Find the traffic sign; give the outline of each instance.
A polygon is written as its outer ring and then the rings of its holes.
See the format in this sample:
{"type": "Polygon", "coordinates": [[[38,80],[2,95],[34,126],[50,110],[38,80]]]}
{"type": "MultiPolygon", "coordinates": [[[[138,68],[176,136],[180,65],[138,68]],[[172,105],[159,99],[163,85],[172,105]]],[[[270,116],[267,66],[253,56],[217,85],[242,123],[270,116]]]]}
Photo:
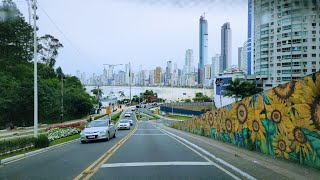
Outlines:
{"type": "Polygon", "coordinates": [[[220,86],[224,84],[224,82],[222,78],[217,78],[215,84],[218,86],[220,86]]]}

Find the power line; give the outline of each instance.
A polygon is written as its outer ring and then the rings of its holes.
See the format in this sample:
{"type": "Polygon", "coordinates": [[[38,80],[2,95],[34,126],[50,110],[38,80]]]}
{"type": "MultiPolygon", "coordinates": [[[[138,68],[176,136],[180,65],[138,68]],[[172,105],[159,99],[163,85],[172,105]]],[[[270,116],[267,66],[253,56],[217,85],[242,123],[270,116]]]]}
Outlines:
{"type": "Polygon", "coordinates": [[[39,1],[37,3],[40,8],[49,19],[51,22],[56,28],[63,36],[70,44],[78,54],[79,55],[81,56],[81,53],[80,52],[75,46],[66,36],[62,31],[53,20],[44,9],[40,6],[39,1]]]}

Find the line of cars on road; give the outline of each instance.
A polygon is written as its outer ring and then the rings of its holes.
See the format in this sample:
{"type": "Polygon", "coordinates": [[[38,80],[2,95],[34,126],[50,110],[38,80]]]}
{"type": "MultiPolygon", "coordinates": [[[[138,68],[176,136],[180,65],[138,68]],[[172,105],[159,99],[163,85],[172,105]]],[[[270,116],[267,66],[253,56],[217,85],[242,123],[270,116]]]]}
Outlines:
{"type": "Polygon", "coordinates": [[[117,130],[126,129],[130,130],[130,128],[133,124],[133,119],[132,121],[131,117],[133,113],[132,111],[126,111],[124,115],[125,118],[121,118],[117,124],[116,126],[112,121],[108,120],[110,119],[104,120],[96,120],[92,121],[81,131],[80,135],[80,139],[81,143],[85,143],[90,141],[101,140],[105,140],[109,141],[111,138],[115,138],[117,130]]]}

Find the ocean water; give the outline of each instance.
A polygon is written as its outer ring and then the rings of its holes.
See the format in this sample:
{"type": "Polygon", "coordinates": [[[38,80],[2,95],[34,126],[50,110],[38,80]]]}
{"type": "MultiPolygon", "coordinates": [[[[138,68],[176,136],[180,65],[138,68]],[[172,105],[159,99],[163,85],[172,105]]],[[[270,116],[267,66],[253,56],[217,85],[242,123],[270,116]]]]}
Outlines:
{"type": "MultiPolygon", "coordinates": [[[[200,92],[201,92],[205,95],[212,97],[213,95],[213,89],[206,89],[186,88],[181,88],[161,87],[131,87],[131,97],[132,97],[146,91],[147,90],[153,90],[153,92],[157,93],[159,98],[167,99],[169,101],[174,100],[172,101],[177,101],[185,99],[191,99],[195,97],[195,93],[200,92]]],[[[98,88],[102,89],[103,95],[103,97],[110,95],[110,92],[114,92],[114,96],[119,97],[119,91],[123,91],[126,98],[130,98],[130,87],[126,86],[101,86],[98,88]]],[[[98,87],[96,86],[87,86],[85,87],[88,93],[92,94],[91,90],[98,87]]]]}

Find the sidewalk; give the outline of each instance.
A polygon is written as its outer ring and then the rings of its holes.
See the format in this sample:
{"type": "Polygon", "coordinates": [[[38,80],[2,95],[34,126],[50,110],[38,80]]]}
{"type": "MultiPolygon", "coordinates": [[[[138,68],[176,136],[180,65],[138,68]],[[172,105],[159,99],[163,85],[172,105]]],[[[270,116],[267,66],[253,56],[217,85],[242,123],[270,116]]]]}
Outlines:
{"type": "Polygon", "coordinates": [[[198,146],[202,148],[219,158],[229,163],[251,175],[258,179],[319,179],[320,175],[320,170],[286,160],[269,156],[255,151],[250,151],[246,149],[237,147],[233,145],[209,138],[178,130],[168,127],[162,124],[159,124],[160,127],[185,139],[198,146]]]}
{"type": "MultiPolygon", "coordinates": [[[[24,127],[20,129],[6,130],[0,130],[0,140],[8,139],[12,139],[26,137],[33,136],[33,126],[29,127],[24,127]]],[[[61,123],[51,124],[44,124],[39,127],[38,130],[45,130],[47,127],[59,124],[72,124],[74,123],[87,121],[89,118],[89,116],[79,119],[72,120],[61,123]]],[[[116,109],[118,110],[112,113],[110,114],[113,115],[122,110],[120,109],[116,109]]],[[[94,117],[99,116],[105,114],[103,113],[99,113],[101,114],[97,114],[93,115],[94,117]]],[[[122,111],[124,109],[123,107],[122,111]]]]}

